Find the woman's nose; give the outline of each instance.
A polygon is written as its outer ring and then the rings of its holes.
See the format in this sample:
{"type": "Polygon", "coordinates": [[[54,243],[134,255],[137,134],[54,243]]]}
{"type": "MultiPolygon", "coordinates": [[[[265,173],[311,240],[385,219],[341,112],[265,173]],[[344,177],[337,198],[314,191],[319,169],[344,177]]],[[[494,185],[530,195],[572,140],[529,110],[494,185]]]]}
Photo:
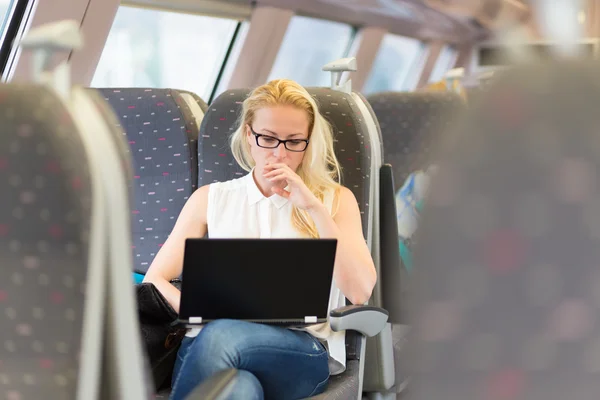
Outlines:
{"type": "Polygon", "coordinates": [[[280,143],[278,147],[275,149],[274,154],[278,159],[285,158],[285,157],[287,154],[287,149],[286,149],[284,144],[282,143],[280,143]]]}

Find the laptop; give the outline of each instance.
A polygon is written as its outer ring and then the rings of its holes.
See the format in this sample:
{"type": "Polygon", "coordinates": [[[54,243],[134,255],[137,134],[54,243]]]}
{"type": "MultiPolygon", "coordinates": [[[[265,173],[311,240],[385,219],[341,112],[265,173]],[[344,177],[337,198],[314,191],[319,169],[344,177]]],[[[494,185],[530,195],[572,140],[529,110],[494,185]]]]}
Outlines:
{"type": "Polygon", "coordinates": [[[186,239],[185,246],[179,317],[175,324],[180,326],[197,327],[217,319],[231,319],[268,324],[287,325],[305,325],[326,322],[327,317],[337,243],[337,239],[186,239]]]}

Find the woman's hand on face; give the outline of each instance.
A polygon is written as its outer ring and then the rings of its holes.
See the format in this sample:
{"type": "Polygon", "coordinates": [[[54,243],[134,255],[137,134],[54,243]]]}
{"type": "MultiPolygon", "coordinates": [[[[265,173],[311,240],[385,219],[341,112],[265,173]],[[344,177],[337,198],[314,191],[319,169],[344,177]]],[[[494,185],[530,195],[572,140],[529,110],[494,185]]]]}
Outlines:
{"type": "Polygon", "coordinates": [[[308,188],[297,174],[284,163],[274,163],[265,165],[263,172],[263,176],[276,185],[272,189],[273,193],[277,194],[289,200],[297,207],[304,210],[308,210],[320,204],[320,202],[308,188]],[[287,186],[287,190],[283,188],[287,186]]]}

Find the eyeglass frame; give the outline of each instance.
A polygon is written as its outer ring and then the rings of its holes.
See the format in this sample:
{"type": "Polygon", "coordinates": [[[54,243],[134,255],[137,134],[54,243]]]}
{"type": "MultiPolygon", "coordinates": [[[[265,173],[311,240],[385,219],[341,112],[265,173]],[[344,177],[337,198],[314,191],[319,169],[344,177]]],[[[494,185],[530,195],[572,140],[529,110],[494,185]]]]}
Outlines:
{"type": "Polygon", "coordinates": [[[298,153],[305,152],[308,147],[309,143],[309,139],[290,139],[282,140],[270,135],[260,134],[254,131],[252,127],[249,124],[248,126],[251,132],[255,137],[256,143],[260,148],[275,149],[279,147],[283,143],[286,150],[298,153]],[[277,141],[277,145],[273,147],[269,147],[261,146],[258,142],[260,137],[267,137],[277,141]],[[294,141],[301,141],[306,143],[305,149],[301,150],[292,150],[287,147],[287,142],[291,142],[294,141]]]}

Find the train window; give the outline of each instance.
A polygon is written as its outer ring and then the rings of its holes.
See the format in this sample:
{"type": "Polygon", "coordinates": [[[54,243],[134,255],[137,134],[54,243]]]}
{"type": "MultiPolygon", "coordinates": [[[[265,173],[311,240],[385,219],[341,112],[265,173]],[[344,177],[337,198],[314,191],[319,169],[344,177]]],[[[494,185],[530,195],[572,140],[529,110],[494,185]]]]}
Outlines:
{"type": "Polygon", "coordinates": [[[336,22],[301,16],[294,16],[291,20],[268,79],[285,78],[292,79],[305,86],[328,86],[330,81],[329,73],[323,72],[321,69],[325,64],[345,56],[347,52],[355,30],[349,25],[336,22]]]}
{"type": "Polygon", "coordinates": [[[16,48],[14,40],[16,39],[23,24],[34,5],[32,0],[0,0],[0,80],[5,81],[10,80],[11,67],[16,55],[16,48]]]}
{"type": "Polygon", "coordinates": [[[371,93],[383,91],[407,91],[415,88],[419,74],[426,59],[427,47],[424,43],[416,39],[390,34],[386,34],[382,42],[368,79],[363,90],[366,93],[371,93]]]}
{"type": "Polygon", "coordinates": [[[167,87],[192,91],[205,99],[209,99],[239,21],[227,19],[150,9],[120,6],[92,82],[93,87],[167,87]]]}
{"type": "Polygon", "coordinates": [[[442,50],[439,55],[434,68],[429,78],[429,82],[437,82],[444,78],[444,74],[453,68],[455,64],[457,59],[458,53],[452,46],[446,45],[442,50]]]}
{"type": "Polygon", "coordinates": [[[0,31],[3,31],[7,21],[7,18],[11,9],[12,5],[14,2],[14,0],[0,0],[0,31]]]}
{"type": "Polygon", "coordinates": [[[227,89],[228,84],[238,60],[246,37],[250,26],[250,21],[243,21],[237,34],[237,36],[225,63],[224,68],[213,94],[209,100],[210,102],[220,94],[227,89]]]}

